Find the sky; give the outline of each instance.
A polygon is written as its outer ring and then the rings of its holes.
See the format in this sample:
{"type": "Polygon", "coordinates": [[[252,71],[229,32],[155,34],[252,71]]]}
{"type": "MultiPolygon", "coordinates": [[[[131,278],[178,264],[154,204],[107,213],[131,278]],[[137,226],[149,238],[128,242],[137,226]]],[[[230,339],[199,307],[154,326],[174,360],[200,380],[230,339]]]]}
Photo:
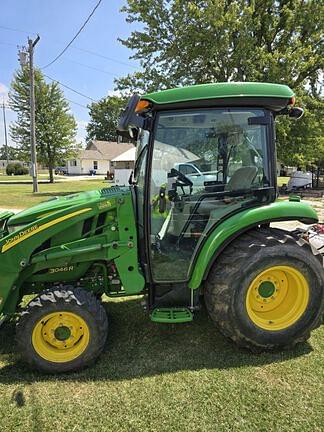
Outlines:
{"type": "MultiPolygon", "coordinates": [[[[134,29],[134,25],[126,23],[126,14],[119,12],[125,0],[103,0],[84,29],[66,53],[52,65],[42,70],[45,74],[82,93],[96,100],[113,93],[114,87],[114,79],[124,76],[139,69],[138,62],[130,59],[132,52],[122,45],[118,40],[127,38],[134,29]],[[97,55],[92,54],[85,51],[91,51],[97,55]]],[[[49,63],[61,52],[74,36],[99,0],[0,0],[0,101],[7,98],[7,94],[15,70],[20,67],[18,60],[18,47],[26,46],[28,36],[34,38],[39,34],[40,40],[35,49],[34,61],[36,66],[41,68],[49,63]]],[[[76,103],[69,103],[78,125],[77,140],[85,144],[85,127],[89,119],[88,112],[86,106],[90,101],[62,87],[66,98],[76,103]]],[[[4,145],[4,126],[1,114],[0,125],[0,146],[4,145]]],[[[8,124],[15,120],[15,114],[7,109],[6,114],[8,124]]]]}

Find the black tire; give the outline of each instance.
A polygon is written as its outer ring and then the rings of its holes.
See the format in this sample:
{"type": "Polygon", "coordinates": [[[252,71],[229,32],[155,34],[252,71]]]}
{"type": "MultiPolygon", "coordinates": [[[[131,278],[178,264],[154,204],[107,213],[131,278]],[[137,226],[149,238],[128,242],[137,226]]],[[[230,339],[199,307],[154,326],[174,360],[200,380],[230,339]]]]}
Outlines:
{"type": "Polygon", "coordinates": [[[106,312],[98,299],[91,293],[79,288],[65,287],[62,289],[48,289],[42,292],[30,302],[21,314],[16,327],[16,336],[17,346],[23,360],[32,368],[48,373],[59,373],[79,370],[93,363],[101,353],[104,347],[106,341],[108,329],[108,321],[106,312]],[[58,362],[48,360],[40,356],[34,347],[32,339],[33,330],[39,321],[47,315],[58,311],[69,312],[74,314],[84,320],[88,328],[89,340],[83,352],[76,358],[70,361],[58,362]]]}
{"type": "Polygon", "coordinates": [[[307,245],[300,247],[289,233],[278,229],[262,228],[252,230],[242,235],[231,243],[216,260],[210,272],[206,282],[205,303],[210,316],[224,336],[229,338],[241,347],[247,348],[255,352],[280,349],[293,346],[297,343],[305,341],[310,337],[310,332],[321,324],[323,309],[324,271],[320,262],[312,253],[307,245]],[[254,324],[248,314],[246,304],[246,296],[251,282],[264,270],[276,265],[280,266],[285,265],[295,268],[306,278],[309,288],[309,299],[305,310],[298,320],[286,328],[274,331],[264,329],[254,324]]]}

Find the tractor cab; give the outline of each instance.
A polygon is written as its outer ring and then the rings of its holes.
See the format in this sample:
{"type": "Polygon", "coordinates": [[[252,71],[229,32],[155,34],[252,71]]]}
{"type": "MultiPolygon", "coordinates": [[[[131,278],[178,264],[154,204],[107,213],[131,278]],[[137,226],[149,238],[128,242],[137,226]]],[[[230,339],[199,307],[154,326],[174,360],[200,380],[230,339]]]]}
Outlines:
{"type": "Polygon", "coordinates": [[[122,115],[118,129],[137,137],[137,153],[135,170],[132,182],[135,190],[140,244],[147,246],[141,255],[149,270],[151,280],[155,287],[154,303],[161,305],[167,304],[170,296],[181,304],[185,303],[180,287],[188,282],[199,252],[213,230],[230,217],[247,209],[271,204],[276,199],[276,158],[274,121],[277,114],[287,114],[296,117],[302,114],[301,110],[294,108],[294,93],[285,85],[254,83],[225,83],[200,85],[148,94],[140,97],[134,94],[122,115]],[[177,290],[165,291],[171,283],[178,284],[177,290]]]}

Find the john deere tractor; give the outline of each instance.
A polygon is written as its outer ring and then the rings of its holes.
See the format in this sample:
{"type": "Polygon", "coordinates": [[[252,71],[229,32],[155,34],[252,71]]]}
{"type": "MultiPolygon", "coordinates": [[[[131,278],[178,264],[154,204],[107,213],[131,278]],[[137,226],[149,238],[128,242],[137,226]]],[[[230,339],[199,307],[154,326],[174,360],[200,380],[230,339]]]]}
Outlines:
{"type": "Polygon", "coordinates": [[[324,282],[323,257],[315,252],[304,235],[272,228],[272,222],[295,220],[308,224],[318,223],[317,212],[296,197],[286,201],[277,201],[275,132],[275,120],[277,116],[301,117],[302,109],[294,107],[294,94],[288,86],[262,83],[219,83],[174,89],[132,97],[120,118],[119,132],[137,141],[135,168],[126,187],[112,187],[55,198],[16,214],[6,212],[0,213],[0,312],[3,318],[17,319],[17,344],[22,357],[32,368],[53,373],[80,369],[94,361],[105,347],[108,329],[108,318],[101,302],[102,294],[109,297],[145,295],[149,319],[157,323],[182,323],[192,321],[204,300],[210,316],[220,331],[239,346],[256,351],[281,349],[306,340],[322,320],[324,282]],[[27,294],[33,299],[23,308],[22,300],[27,294]]]}

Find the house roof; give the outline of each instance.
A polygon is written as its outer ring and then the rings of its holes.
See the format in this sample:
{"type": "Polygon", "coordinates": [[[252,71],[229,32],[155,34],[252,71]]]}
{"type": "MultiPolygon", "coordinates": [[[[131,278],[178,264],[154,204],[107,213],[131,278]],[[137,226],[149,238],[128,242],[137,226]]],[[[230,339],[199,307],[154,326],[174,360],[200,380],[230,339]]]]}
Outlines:
{"type": "Polygon", "coordinates": [[[96,150],[89,150],[85,149],[87,150],[82,150],[79,155],[78,158],[84,160],[103,160],[107,159],[103,154],[96,150]]]}
{"type": "Polygon", "coordinates": [[[135,161],[135,153],[136,149],[137,148],[133,147],[123,153],[119,155],[113,159],[112,158],[112,162],[125,161],[135,161]]]}
{"type": "MultiPolygon", "coordinates": [[[[129,143],[120,143],[107,141],[93,140],[88,143],[87,148],[83,152],[95,151],[97,154],[96,158],[97,158],[107,160],[111,160],[130,149],[134,148],[134,145],[129,143]],[[102,156],[99,158],[98,153],[102,156]]],[[[90,154],[91,153],[87,153],[87,159],[90,154]]]]}

